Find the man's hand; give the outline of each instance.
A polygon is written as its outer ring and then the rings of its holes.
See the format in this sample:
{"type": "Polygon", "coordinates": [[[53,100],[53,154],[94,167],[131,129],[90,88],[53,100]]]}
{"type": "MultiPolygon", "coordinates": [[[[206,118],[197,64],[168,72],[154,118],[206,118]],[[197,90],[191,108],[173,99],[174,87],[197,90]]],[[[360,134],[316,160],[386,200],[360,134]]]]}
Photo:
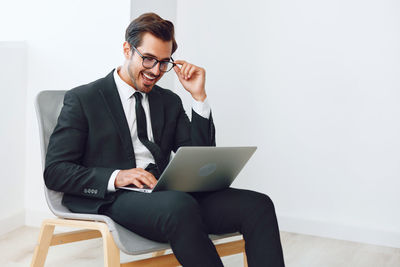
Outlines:
{"type": "Polygon", "coordinates": [[[119,172],[115,180],[114,184],[116,188],[128,185],[133,184],[139,188],[143,188],[143,185],[147,185],[148,187],[152,188],[156,185],[157,181],[153,175],[149,172],[141,168],[132,168],[134,169],[123,170],[119,171],[119,172]]]}
{"type": "Polygon", "coordinates": [[[205,86],[205,69],[186,62],[182,60],[177,60],[173,62],[178,65],[174,66],[174,70],[177,75],[179,80],[183,86],[192,96],[195,100],[200,101],[204,101],[206,97],[205,86]],[[180,65],[181,67],[177,66],[180,65]]]}

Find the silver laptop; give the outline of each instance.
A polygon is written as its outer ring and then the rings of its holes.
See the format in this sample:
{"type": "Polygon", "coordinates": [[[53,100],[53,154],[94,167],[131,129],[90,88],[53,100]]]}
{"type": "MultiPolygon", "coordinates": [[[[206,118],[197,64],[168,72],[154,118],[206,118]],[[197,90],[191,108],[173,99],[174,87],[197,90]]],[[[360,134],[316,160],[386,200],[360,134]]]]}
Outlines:
{"type": "Polygon", "coordinates": [[[156,191],[169,190],[173,190],[187,192],[195,192],[220,190],[229,187],[258,147],[180,147],[173,158],[169,163],[164,171],[158,180],[158,182],[154,188],[139,188],[134,185],[127,186],[118,188],[149,193],[156,191]]]}

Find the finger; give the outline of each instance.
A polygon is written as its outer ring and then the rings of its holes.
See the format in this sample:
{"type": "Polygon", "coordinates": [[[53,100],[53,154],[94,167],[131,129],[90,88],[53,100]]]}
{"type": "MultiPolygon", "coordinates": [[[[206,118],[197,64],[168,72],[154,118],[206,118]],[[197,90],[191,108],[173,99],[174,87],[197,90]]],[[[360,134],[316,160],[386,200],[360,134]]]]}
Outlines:
{"type": "Polygon", "coordinates": [[[193,68],[191,68],[188,74],[188,78],[190,79],[196,71],[197,70],[194,66],[193,68]]]}
{"type": "Polygon", "coordinates": [[[146,178],[148,177],[142,176],[141,176],[137,179],[140,180],[141,183],[146,185],[151,188],[152,188],[152,184],[149,179],[146,178]]]}
{"type": "Polygon", "coordinates": [[[181,69],[181,73],[184,79],[187,80],[187,72],[188,68],[192,67],[191,66],[190,64],[184,64],[181,69]]]}
{"type": "Polygon", "coordinates": [[[196,66],[192,65],[191,67],[186,70],[186,75],[188,79],[190,79],[195,71],[196,71],[196,66]]]}
{"type": "Polygon", "coordinates": [[[187,64],[186,63],[182,65],[180,70],[180,74],[184,79],[184,72],[186,68],[187,64]]]}
{"type": "Polygon", "coordinates": [[[147,173],[146,177],[149,181],[152,188],[153,187],[157,184],[158,181],[157,180],[152,173],[148,172],[147,173]]]}
{"type": "Polygon", "coordinates": [[[188,62],[184,61],[185,60],[174,60],[174,64],[175,63],[179,65],[182,65],[188,62]]]}
{"type": "Polygon", "coordinates": [[[143,186],[141,182],[139,180],[135,179],[131,182],[135,185],[135,186],[139,188],[143,188],[143,186]]]}
{"type": "Polygon", "coordinates": [[[158,181],[157,180],[152,173],[149,173],[148,179],[149,179],[153,187],[154,186],[156,185],[158,181]]]}
{"type": "Polygon", "coordinates": [[[154,187],[157,182],[153,174],[145,170],[142,170],[140,174],[143,182],[150,187],[154,187]]]}
{"type": "Polygon", "coordinates": [[[181,69],[178,65],[176,65],[172,68],[174,69],[176,73],[179,73],[181,69]]]}
{"type": "Polygon", "coordinates": [[[176,67],[175,65],[174,70],[179,80],[182,81],[184,78],[181,71],[181,67],[180,69],[177,65],[176,67]]]}
{"type": "Polygon", "coordinates": [[[188,74],[193,65],[189,64],[188,64],[185,69],[184,72],[185,79],[188,79],[188,74]]]}

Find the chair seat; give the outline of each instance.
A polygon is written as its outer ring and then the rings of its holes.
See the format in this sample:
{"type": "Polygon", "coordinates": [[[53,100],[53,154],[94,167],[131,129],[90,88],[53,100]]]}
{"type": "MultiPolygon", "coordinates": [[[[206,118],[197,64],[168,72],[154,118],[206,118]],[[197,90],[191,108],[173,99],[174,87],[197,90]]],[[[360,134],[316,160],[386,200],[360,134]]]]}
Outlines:
{"type": "MultiPolygon", "coordinates": [[[[115,241],[123,252],[129,255],[137,255],[145,253],[153,252],[161,250],[170,249],[170,245],[167,243],[162,243],[149,240],[142,237],[130,231],[118,224],[114,223],[117,231],[112,233],[115,241]]],[[[231,234],[219,235],[209,235],[212,240],[216,240],[233,236],[240,235],[239,233],[229,233],[231,234]]]]}
{"type": "MultiPolygon", "coordinates": [[[[55,214],[60,218],[64,219],[81,220],[104,222],[107,224],[113,237],[115,242],[120,249],[122,251],[126,254],[131,255],[138,255],[162,250],[171,249],[170,245],[167,243],[163,243],[150,240],[139,235],[129,230],[115,222],[109,217],[104,215],[90,214],[84,214],[67,212],[60,214],[55,214]]],[[[217,240],[234,236],[241,235],[237,232],[221,235],[215,235],[211,234],[209,235],[210,239],[214,241],[217,240]]]]}
{"type": "MultiPolygon", "coordinates": [[[[132,255],[136,255],[169,249],[172,247],[167,243],[162,243],[150,240],[138,235],[115,222],[109,217],[104,215],[92,214],[73,213],[63,206],[59,200],[62,194],[61,193],[46,189],[45,193],[54,214],[58,217],[64,219],[82,220],[104,222],[107,224],[116,244],[125,254],[132,255]],[[51,201],[55,199],[59,201],[51,201]]],[[[220,235],[209,235],[213,241],[224,238],[240,235],[239,232],[220,235]]]]}

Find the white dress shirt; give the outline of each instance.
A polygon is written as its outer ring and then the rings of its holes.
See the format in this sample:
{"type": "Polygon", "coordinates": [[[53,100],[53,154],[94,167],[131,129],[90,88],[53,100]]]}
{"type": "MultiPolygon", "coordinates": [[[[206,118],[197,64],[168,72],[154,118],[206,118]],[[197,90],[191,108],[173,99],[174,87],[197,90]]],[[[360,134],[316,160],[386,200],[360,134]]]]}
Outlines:
{"type": "MultiPolygon", "coordinates": [[[[149,163],[156,163],[151,153],[140,141],[137,134],[136,111],[135,107],[136,103],[136,100],[133,94],[138,91],[122,80],[118,73],[120,67],[115,69],[113,74],[117,89],[119,94],[130,131],[136,162],[136,167],[145,169],[149,163]]],[[[146,118],[147,134],[150,141],[154,142],[151,122],[149,102],[147,94],[140,92],[143,97],[141,103],[145,112],[146,118]]],[[[204,118],[209,119],[211,111],[211,109],[206,98],[203,102],[197,101],[193,99],[192,107],[195,112],[204,118]]],[[[108,191],[114,191],[116,190],[114,185],[116,177],[120,170],[115,170],[110,177],[108,184],[108,191]]]]}

